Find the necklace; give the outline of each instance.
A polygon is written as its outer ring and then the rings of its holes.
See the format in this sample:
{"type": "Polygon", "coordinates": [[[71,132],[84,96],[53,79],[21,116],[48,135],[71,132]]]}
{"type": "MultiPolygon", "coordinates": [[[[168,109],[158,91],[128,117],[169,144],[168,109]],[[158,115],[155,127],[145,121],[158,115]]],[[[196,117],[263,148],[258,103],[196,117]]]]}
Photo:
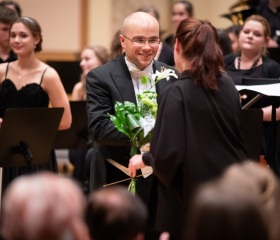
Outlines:
{"type": "Polygon", "coordinates": [[[16,71],[18,75],[18,79],[21,80],[22,78],[22,69],[21,69],[18,67],[17,71],[16,71]]]}
{"type": "MultiPolygon", "coordinates": [[[[260,57],[258,57],[254,62],[251,67],[250,69],[255,68],[257,65],[259,61],[260,57]]],[[[241,60],[241,56],[239,56],[237,60],[238,60],[238,64],[237,69],[240,70],[241,60]]]]}

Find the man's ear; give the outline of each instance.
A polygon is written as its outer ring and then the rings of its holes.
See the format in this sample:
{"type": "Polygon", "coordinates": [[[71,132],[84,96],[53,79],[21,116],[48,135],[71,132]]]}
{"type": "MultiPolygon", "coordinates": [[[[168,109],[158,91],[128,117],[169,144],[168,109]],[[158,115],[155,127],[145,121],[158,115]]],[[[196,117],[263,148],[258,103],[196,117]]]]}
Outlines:
{"type": "Polygon", "coordinates": [[[125,45],[125,39],[123,35],[119,35],[119,39],[123,49],[124,49],[125,45]]]}

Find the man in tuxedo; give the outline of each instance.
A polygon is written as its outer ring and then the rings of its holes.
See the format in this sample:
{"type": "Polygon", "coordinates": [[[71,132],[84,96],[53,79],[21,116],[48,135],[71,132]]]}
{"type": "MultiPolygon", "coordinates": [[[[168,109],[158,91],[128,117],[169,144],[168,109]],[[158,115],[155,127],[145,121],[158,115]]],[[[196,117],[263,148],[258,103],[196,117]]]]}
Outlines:
{"type": "MultiPolygon", "coordinates": [[[[115,111],[114,106],[116,101],[122,102],[127,101],[136,103],[136,95],[141,93],[151,87],[150,83],[144,84],[140,81],[143,74],[150,76],[157,70],[160,71],[162,66],[169,68],[173,68],[153,59],[157,53],[160,43],[159,36],[159,26],[158,22],[154,17],[147,13],[141,12],[135,12],[127,17],[124,21],[119,38],[124,52],[119,58],[113,60],[106,64],[92,70],[88,73],[86,86],[87,94],[87,109],[88,113],[89,129],[93,142],[93,156],[91,166],[90,186],[91,190],[95,190],[105,185],[123,180],[129,177],[114,166],[107,162],[106,159],[111,159],[127,168],[129,162],[131,145],[128,137],[117,130],[117,129],[111,121],[108,114],[115,115],[115,111]]],[[[140,177],[137,181],[137,186],[136,190],[139,196],[146,202],[148,201],[151,188],[152,175],[146,178],[140,177]]],[[[170,80],[163,79],[156,84],[153,90],[159,94],[170,84],[170,80]]],[[[130,181],[128,179],[124,184],[128,185],[130,181]]]]}

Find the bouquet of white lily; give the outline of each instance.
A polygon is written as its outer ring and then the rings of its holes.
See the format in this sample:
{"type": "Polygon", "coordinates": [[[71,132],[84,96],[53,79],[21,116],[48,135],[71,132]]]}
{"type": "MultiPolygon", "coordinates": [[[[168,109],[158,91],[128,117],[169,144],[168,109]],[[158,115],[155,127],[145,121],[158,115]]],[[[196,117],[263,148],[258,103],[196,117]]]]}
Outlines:
{"type": "MultiPolygon", "coordinates": [[[[132,145],[130,155],[132,156],[139,153],[140,147],[150,142],[152,135],[152,131],[154,127],[156,118],[157,110],[157,93],[150,90],[161,80],[164,79],[169,80],[170,76],[177,78],[174,70],[162,68],[161,72],[157,71],[152,75],[152,79],[146,76],[142,76],[141,80],[144,85],[149,81],[151,85],[150,89],[145,91],[142,93],[137,95],[137,107],[133,102],[124,101],[123,103],[119,102],[115,102],[115,110],[116,116],[112,115],[109,115],[111,120],[115,125],[118,130],[128,136],[130,140],[132,145]]],[[[132,179],[129,189],[135,193],[135,181],[132,179]]]]}

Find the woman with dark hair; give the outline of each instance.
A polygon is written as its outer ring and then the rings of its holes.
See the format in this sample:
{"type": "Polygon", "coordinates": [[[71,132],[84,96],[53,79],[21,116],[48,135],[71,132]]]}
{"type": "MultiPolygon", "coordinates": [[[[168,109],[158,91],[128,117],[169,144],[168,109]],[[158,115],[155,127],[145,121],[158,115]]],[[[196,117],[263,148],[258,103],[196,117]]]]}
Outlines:
{"type": "Polygon", "coordinates": [[[122,46],[120,41],[119,37],[121,34],[121,29],[118,29],[113,36],[111,43],[110,50],[110,60],[116,59],[117,58],[121,56],[123,52],[122,46]]]}
{"type": "Polygon", "coordinates": [[[228,35],[228,37],[229,37],[231,41],[232,51],[234,53],[239,53],[240,49],[239,51],[239,44],[238,39],[240,31],[242,27],[241,25],[232,25],[225,29],[225,30],[228,35]]]}
{"type": "Polygon", "coordinates": [[[158,113],[151,143],[151,151],[142,155],[136,155],[130,159],[129,170],[132,177],[136,176],[136,170],[148,165],[152,166],[154,173],[158,180],[158,198],[155,225],[155,229],[159,232],[167,231],[171,233],[172,239],[183,239],[183,229],[185,218],[185,214],[188,209],[189,203],[194,191],[200,184],[218,177],[224,169],[233,163],[242,161],[246,156],[245,148],[242,140],[240,128],[241,121],[241,107],[238,93],[232,81],[223,73],[223,55],[218,43],[218,38],[216,30],[209,22],[190,18],[182,21],[177,30],[175,37],[174,54],[176,67],[181,73],[181,78],[172,83],[160,96],[158,113]]]}
{"type": "MultiPolygon", "coordinates": [[[[182,0],[183,1],[178,1],[176,2],[172,5],[171,22],[173,26],[174,31],[176,31],[177,28],[181,21],[188,18],[192,18],[194,15],[194,10],[193,6],[191,2],[182,0]]],[[[174,34],[172,33],[166,37],[164,42],[168,44],[169,46],[173,47],[174,41],[174,34]]]]}
{"type": "MultiPolygon", "coordinates": [[[[70,128],[72,120],[68,98],[58,74],[55,70],[37,58],[35,53],[42,51],[42,40],[41,27],[35,19],[28,17],[20,17],[11,25],[10,32],[10,44],[13,51],[18,56],[18,60],[8,63],[0,64],[0,120],[3,119],[6,110],[10,108],[37,108],[48,107],[50,102],[53,107],[63,107],[64,111],[62,117],[59,128],[61,130],[70,128]]],[[[45,165],[36,165],[19,167],[3,168],[3,189],[17,176],[41,170],[46,170],[57,171],[57,164],[54,152],[52,152],[49,162],[45,165]]]]}
{"type": "Polygon", "coordinates": [[[229,36],[225,30],[221,29],[217,29],[218,39],[219,44],[221,49],[224,56],[232,53],[233,52],[231,40],[229,36]]]}

